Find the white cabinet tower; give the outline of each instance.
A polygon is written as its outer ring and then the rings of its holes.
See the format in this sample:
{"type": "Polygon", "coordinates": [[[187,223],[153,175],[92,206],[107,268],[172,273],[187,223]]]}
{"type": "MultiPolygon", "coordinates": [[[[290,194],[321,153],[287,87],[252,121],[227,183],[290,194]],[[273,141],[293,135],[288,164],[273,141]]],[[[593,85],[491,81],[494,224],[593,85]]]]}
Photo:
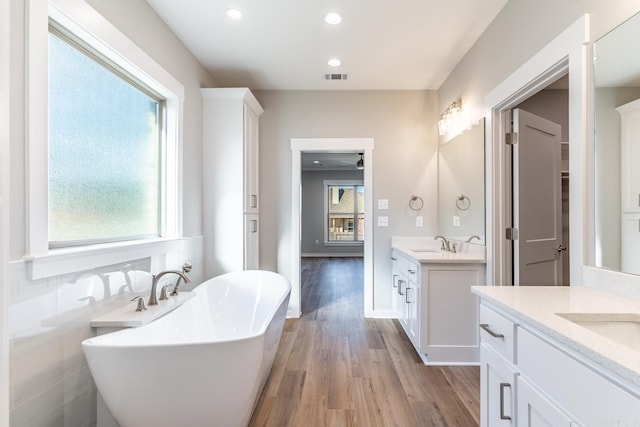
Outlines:
{"type": "Polygon", "coordinates": [[[204,242],[204,261],[205,279],[232,271],[259,268],[259,117],[264,110],[248,88],[207,88],[202,90],[204,115],[203,120],[203,185],[204,199],[203,220],[204,242]]]}

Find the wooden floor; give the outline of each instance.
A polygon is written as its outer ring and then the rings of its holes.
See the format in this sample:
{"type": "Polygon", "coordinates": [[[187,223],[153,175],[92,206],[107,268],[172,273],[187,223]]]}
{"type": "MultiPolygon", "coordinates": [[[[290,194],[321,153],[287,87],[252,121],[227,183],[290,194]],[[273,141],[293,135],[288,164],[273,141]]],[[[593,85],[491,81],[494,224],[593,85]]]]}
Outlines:
{"type": "Polygon", "coordinates": [[[286,320],[276,359],[269,378],[249,426],[367,426],[461,426],[479,426],[479,367],[427,367],[422,364],[397,320],[365,319],[363,315],[363,266],[361,258],[309,258],[302,261],[302,318],[286,320]]]}

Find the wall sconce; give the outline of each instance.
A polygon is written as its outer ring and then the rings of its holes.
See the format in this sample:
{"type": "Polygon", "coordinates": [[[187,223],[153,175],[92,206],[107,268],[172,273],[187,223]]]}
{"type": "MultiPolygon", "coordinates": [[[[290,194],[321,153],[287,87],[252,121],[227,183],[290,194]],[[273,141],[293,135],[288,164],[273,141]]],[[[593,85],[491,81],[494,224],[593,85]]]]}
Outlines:
{"type": "Polygon", "coordinates": [[[458,99],[448,106],[446,110],[442,113],[438,122],[439,134],[440,136],[457,131],[460,125],[461,105],[461,101],[462,100],[458,99]]]}

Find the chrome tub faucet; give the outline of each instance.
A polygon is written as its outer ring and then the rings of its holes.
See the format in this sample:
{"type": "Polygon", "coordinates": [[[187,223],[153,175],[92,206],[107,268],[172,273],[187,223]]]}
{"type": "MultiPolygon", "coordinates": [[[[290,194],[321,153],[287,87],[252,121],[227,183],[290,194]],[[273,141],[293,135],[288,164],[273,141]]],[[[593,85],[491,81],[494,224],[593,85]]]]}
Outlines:
{"type": "Polygon", "coordinates": [[[158,275],[153,275],[152,280],[151,293],[148,302],[148,306],[152,306],[158,304],[156,293],[156,288],[159,281],[161,277],[165,275],[170,273],[175,274],[179,276],[183,279],[185,283],[190,283],[191,281],[186,274],[181,271],[177,270],[166,270],[168,271],[163,271],[157,274],[158,275]]]}

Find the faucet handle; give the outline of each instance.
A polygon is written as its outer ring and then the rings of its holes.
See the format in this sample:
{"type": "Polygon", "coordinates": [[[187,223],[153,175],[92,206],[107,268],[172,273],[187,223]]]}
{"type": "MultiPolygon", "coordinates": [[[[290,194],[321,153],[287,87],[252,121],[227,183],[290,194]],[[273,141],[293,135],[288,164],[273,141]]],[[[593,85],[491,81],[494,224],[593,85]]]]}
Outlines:
{"type": "Polygon", "coordinates": [[[138,301],[137,305],[136,312],[146,311],[147,309],[145,305],[144,300],[141,296],[137,296],[133,298],[132,297],[131,301],[135,301],[136,299],[138,301]]]}
{"type": "Polygon", "coordinates": [[[167,294],[167,289],[169,285],[164,285],[161,289],[161,294],[159,300],[166,300],[168,299],[167,294]]]}
{"type": "Polygon", "coordinates": [[[453,253],[457,253],[457,244],[458,243],[454,242],[452,244],[451,252],[453,253]]]}

